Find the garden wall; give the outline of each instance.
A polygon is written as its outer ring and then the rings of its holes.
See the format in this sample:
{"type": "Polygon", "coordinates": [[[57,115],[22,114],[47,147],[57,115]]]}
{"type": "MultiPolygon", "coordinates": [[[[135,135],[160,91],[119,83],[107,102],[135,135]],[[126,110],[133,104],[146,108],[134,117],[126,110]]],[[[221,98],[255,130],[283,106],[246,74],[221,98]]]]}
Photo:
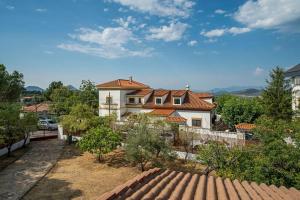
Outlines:
{"type": "MultiPolygon", "coordinates": [[[[24,142],[24,139],[20,141],[13,144],[11,150],[11,152],[22,147],[24,142]]],[[[6,147],[2,148],[0,150],[0,156],[2,156],[8,153],[8,151],[6,147]]],[[[26,144],[29,144],[30,142],[30,138],[28,138],[26,142],[26,144]]]]}

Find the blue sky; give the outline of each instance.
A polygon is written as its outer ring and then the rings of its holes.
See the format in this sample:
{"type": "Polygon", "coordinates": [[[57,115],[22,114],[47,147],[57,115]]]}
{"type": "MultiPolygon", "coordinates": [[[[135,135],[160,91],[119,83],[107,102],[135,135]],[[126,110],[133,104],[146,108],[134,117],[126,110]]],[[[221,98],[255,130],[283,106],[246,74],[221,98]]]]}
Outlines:
{"type": "Polygon", "coordinates": [[[45,88],[53,80],[61,80],[66,84],[71,84],[78,87],[82,79],[89,79],[97,83],[130,76],[155,88],[183,88],[188,82],[192,89],[205,90],[217,87],[226,87],[235,85],[246,86],[259,86],[264,84],[270,70],[277,65],[287,68],[300,63],[300,0],[260,0],[256,1],[236,0],[142,0],[63,0],[59,1],[47,0],[0,0],[0,62],[6,65],[9,71],[16,70],[21,71],[25,77],[26,85],[37,85],[45,88]]]}

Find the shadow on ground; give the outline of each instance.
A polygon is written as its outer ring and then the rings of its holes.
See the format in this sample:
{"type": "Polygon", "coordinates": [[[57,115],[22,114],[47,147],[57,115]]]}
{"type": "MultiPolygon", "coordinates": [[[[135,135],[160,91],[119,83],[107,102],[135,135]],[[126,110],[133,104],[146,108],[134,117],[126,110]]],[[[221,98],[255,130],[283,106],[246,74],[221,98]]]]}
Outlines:
{"type": "Polygon", "coordinates": [[[25,200],[41,200],[45,199],[50,200],[62,200],[71,199],[82,196],[82,191],[77,189],[71,189],[70,185],[72,184],[66,181],[50,178],[44,177],[42,181],[41,181],[26,194],[22,199],[25,200]],[[51,193],[48,193],[50,189],[51,193]]]}

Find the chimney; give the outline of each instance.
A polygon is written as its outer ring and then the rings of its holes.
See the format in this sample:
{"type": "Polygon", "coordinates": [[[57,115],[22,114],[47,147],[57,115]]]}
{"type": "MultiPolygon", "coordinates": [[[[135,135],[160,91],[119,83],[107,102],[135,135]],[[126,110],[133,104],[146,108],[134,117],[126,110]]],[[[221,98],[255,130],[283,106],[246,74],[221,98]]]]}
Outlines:
{"type": "Polygon", "coordinates": [[[190,88],[189,84],[188,85],[187,83],[185,88],[188,92],[190,89],[190,88]]]}
{"type": "Polygon", "coordinates": [[[131,75],[129,78],[129,82],[132,83],[133,79],[131,75]]]}

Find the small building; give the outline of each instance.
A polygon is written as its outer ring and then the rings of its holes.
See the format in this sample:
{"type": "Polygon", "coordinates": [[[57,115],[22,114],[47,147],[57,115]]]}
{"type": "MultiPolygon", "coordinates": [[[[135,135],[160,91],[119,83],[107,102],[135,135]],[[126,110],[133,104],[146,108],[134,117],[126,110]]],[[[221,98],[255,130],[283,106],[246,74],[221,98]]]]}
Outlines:
{"type": "Polygon", "coordinates": [[[290,81],[292,89],[292,96],[293,98],[292,102],[292,106],[294,111],[299,110],[300,104],[300,64],[299,64],[295,66],[286,71],[285,75],[290,81]]]}
{"type": "Polygon", "coordinates": [[[43,117],[47,118],[47,117],[49,114],[49,104],[44,102],[42,103],[27,106],[23,106],[22,110],[24,111],[22,112],[32,112],[37,113],[39,117],[43,117]]]}
{"type": "Polygon", "coordinates": [[[96,85],[99,91],[99,116],[106,116],[112,113],[116,113],[118,121],[125,121],[129,114],[147,113],[151,116],[168,121],[202,128],[210,129],[212,126],[212,122],[213,112],[215,108],[215,104],[213,104],[213,95],[208,93],[200,93],[191,91],[189,86],[182,90],[153,89],[145,84],[135,81],[131,78],[127,80],[120,79],[96,85]]]}

